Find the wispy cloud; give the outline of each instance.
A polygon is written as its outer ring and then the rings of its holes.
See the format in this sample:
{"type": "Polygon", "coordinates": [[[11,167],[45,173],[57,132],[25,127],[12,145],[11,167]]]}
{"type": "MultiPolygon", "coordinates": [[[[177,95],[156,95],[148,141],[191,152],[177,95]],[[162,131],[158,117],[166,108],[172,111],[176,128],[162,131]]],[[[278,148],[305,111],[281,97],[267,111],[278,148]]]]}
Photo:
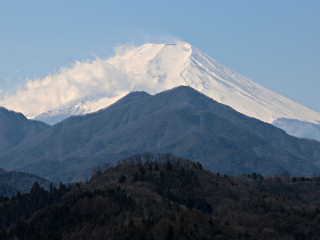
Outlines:
{"type": "Polygon", "coordinates": [[[4,96],[0,101],[0,105],[16,111],[21,112],[27,116],[33,116],[65,104],[73,100],[102,94],[109,97],[113,97],[117,95],[119,91],[122,91],[124,87],[129,85],[126,75],[124,73],[107,63],[107,60],[97,58],[94,60],[90,60],[82,62],[77,61],[70,67],[63,67],[58,72],[49,75],[43,79],[27,79],[26,83],[22,86],[20,86],[14,94],[4,96]]]}
{"type": "MultiPolygon", "coordinates": [[[[27,79],[25,83],[18,84],[16,92],[10,94],[6,93],[0,101],[0,105],[15,111],[20,112],[29,117],[35,116],[42,113],[78,100],[91,100],[99,96],[115,99],[127,92],[134,90],[143,90],[152,93],[157,91],[155,84],[148,74],[149,70],[144,68],[148,65],[148,57],[155,53],[152,49],[147,58],[140,59],[137,53],[135,60],[131,61],[129,65],[122,65],[121,60],[128,57],[127,54],[135,54],[138,48],[133,45],[124,45],[114,49],[115,56],[108,59],[102,59],[96,56],[94,60],[76,61],[69,67],[64,67],[42,79],[27,79]],[[146,61],[141,65],[140,61],[146,61]]],[[[170,42],[179,42],[179,40],[170,40],[170,42]]]]}

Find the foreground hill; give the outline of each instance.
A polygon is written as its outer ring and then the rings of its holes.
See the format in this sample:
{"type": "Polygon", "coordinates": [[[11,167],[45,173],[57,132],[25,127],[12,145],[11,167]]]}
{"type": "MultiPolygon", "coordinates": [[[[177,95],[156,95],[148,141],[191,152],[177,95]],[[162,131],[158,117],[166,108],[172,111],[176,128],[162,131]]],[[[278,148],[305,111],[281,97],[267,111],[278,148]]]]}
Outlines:
{"type": "Polygon", "coordinates": [[[201,164],[182,159],[168,154],[162,155],[143,154],[134,156],[123,160],[116,166],[106,170],[99,168],[88,183],[77,183],[67,188],[61,183],[58,189],[53,188],[48,192],[42,189],[38,184],[34,184],[30,193],[16,196],[10,199],[0,199],[0,239],[152,239],[287,239],[317,239],[320,234],[320,211],[318,207],[320,198],[319,177],[307,178],[291,178],[287,175],[264,178],[260,175],[255,173],[239,177],[231,177],[226,175],[214,174],[202,168],[201,164]]]}
{"type": "Polygon", "coordinates": [[[16,194],[18,193],[16,192],[24,193],[29,191],[34,183],[35,182],[37,182],[42,186],[47,189],[49,188],[50,182],[38,176],[31,174],[22,172],[12,171],[4,171],[6,170],[0,168],[0,194],[3,196],[12,196],[16,194]]]}
{"type": "Polygon", "coordinates": [[[113,161],[146,151],[154,153],[170,152],[199,162],[208,170],[230,174],[239,174],[255,172],[265,175],[270,175],[287,171],[295,175],[311,175],[315,173],[320,173],[320,142],[312,140],[300,139],[290,136],[283,131],[271,125],[241,114],[232,109],[213,100],[189,87],[182,86],[152,96],[144,92],[134,92],[121,99],[110,107],[93,114],[71,117],[41,132],[32,138],[0,154],[0,166],[9,169],[18,169],[36,174],[45,178],[56,181],[76,181],[89,177],[92,169],[101,164],[107,159],[113,161]]]}

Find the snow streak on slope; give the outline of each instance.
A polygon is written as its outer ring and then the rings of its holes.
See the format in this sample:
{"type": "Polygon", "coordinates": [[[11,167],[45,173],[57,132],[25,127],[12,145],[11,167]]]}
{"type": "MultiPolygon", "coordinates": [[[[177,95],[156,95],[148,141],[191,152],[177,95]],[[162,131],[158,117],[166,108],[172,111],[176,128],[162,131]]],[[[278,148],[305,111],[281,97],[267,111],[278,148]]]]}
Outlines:
{"type": "Polygon", "coordinates": [[[152,94],[181,85],[191,86],[217,101],[230,106],[236,110],[246,115],[271,123],[280,118],[295,119],[315,124],[320,124],[320,114],[294,102],[261,86],[254,82],[240,75],[228,68],[217,62],[196,48],[184,42],[178,42],[174,44],[146,44],[140,47],[122,47],[117,49],[115,56],[106,60],[98,59],[104,63],[99,64],[100,79],[100,82],[107,81],[100,86],[104,86],[109,94],[104,96],[101,89],[99,96],[91,95],[89,93],[84,97],[58,106],[49,112],[40,115],[35,119],[44,120],[53,116],[57,117],[60,114],[63,118],[69,115],[89,113],[108,106],[109,105],[131,91],[142,90],[152,94]],[[113,79],[103,74],[108,74],[108,71],[104,71],[104,66],[114,69],[127,80],[117,82],[117,79],[113,79]],[[112,88],[117,89],[116,93],[110,95],[112,88]]]}

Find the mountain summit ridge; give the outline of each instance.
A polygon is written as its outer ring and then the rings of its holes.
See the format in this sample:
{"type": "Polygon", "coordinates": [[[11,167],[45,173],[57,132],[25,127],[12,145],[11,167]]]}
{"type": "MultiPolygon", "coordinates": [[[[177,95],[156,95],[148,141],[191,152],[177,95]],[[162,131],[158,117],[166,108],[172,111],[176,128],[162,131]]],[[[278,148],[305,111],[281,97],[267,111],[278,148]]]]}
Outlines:
{"type": "MultiPolygon", "coordinates": [[[[318,126],[320,123],[320,114],[280,95],[244,77],[220,63],[190,44],[183,42],[178,42],[174,44],[160,44],[148,43],[138,47],[131,47],[125,46],[117,50],[115,56],[105,60],[105,63],[122,72],[126,77],[126,83],[111,96],[99,96],[99,98],[88,100],[81,100],[76,104],[67,105],[62,109],[59,107],[52,111],[36,116],[35,119],[44,121],[49,123],[50,118],[60,116],[64,118],[71,115],[76,115],[90,113],[106,107],[130,92],[140,90],[153,94],[182,85],[189,86],[201,92],[220,103],[227,105],[248,116],[253,117],[268,123],[272,123],[284,129],[291,124],[289,120],[299,120],[301,124],[306,123],[318,126]],[[277,122],[278,118],[282,120],[277,122]]],[[[290,134],[301,137],[309,137],[303,135],[302,129],[292,128],[290,134]]]]}
{"type": "Polygon", "coordinates": [[[10,170],[17,170],[32,173],[53,181],[65,181],[70,182],[85,179],[94,168],[108,161],[114,162],[124,157],[144,152],[157,153],[171,153],[199,162],[207,169],[229,174],[240,174],[253,172],[269,175],[280,174],[287,170],[290,174],[307,176],[320,173],[320,142],[307,139],[301,139],[290,136],[280,129],[269,124],[237,112],[229,106],[221,104],[189,86],[180,86],[153,95],[143,92],[133,92],[110,106],[97,112],[81,116],[70,117],[59,123],[46,129],[29,139],[24,140],[7,150],[0,153],[0,167],[10,170]]]}

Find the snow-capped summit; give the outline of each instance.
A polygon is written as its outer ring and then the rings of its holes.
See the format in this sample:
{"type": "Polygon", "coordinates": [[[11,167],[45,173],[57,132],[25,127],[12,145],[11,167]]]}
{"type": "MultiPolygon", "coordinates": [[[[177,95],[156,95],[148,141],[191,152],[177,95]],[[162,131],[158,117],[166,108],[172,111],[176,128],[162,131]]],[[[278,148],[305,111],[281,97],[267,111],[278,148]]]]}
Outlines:
{"type": "Polygon", "coordinates": [[[288,130],[290,128],[289,134],[305,137],[313,137],[302,134],[305,122],[320,131],[320,114],[277,94],[244,77],[216,61],[198,49],[185,42],[178,42],[173,44],[154,44],[150,43],[137,47],[123,47],[117,49],[115,56],[105,60],[101,66],[101,75],[109,73],[103,71],[103,64],[110,66],[120,72],[125,76],[125,80],[118,83],[116,79],[112,79],[105,82],[110,88],[114,87],[115,91],[114,94],[99,95],[98,97],[90,96],[90,100],[79,99],[78,101],[73,101],[50,111],[36,116],[35,119],[42,120],[51,124],[68,116],[76,114],[83,114],[93,112],[106,107],[123,96],[131,91],[142,90],[152,94],[181,85],[187,85],[201,92],[219,102],[227,105],[244,114],[278,126],[288,130]],[[300,123],[299,127],[296,124],[295,133],[289,125],[293,122],[288,120],[295,120],[295,124],[300,123]],[[52,121],[55,117],[56,121],[52,121]]]}

